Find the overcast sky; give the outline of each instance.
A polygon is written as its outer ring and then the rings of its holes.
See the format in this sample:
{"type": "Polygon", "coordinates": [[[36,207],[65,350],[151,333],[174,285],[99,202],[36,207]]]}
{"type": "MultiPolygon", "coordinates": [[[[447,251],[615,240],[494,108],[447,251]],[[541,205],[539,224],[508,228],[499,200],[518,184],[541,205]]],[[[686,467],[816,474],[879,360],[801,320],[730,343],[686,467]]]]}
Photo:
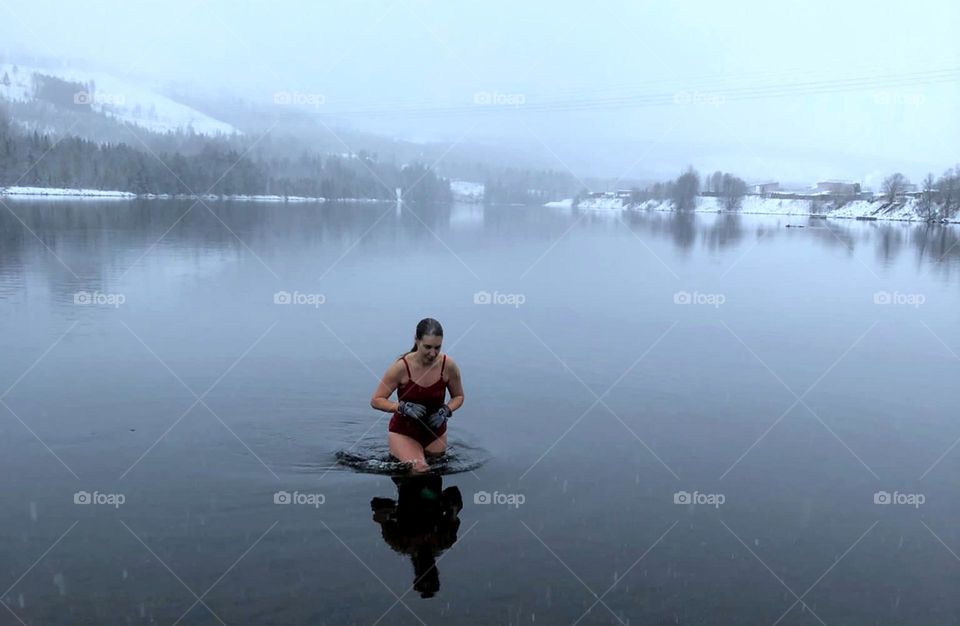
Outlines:
{"type": "Polygon", "coordinates": [[[960,3],[946,1],[874,2],[745,2],[592,0],[588,2],[428,0],[314,2],[196,0],[67,2],[0,0],[0,45],[7,56],[28,53],[99,65],[119,74],[133,74],[212,92],[224,89],[269,105],[278,92],[321,96],[320,113],[348,120],[352,125],[411,138],[504,142],[538,153],[559,170],[568,167],[578,174],[639,175],[693,164],[702,169],[728,168],[751,178],[875,177],[897,164],[915,179],[930,168],[937,173],[959,161],[958,74],[920,74],[960,67],[960,3]],[[783,94],[782,84],[806,84],[778,97],[738,99],[732,89],[783,94]],[[543,111],[544,103],[582,102],[575,110],[543,111]],[[418,111],[393,115],[358,116],[356,109],[418,111]],[[491,114],[490,99],[517,105],[511,109],[491,114]],[[856,91],[848,90],[855,78],[866,88],[856,91]]]}

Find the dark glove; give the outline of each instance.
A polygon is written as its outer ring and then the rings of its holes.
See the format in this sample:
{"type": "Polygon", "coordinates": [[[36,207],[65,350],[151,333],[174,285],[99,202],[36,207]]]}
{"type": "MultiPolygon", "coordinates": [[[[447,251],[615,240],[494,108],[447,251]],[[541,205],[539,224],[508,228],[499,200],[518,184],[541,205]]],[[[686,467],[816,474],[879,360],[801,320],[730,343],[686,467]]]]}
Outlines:
{"type": "Polygon", "coordinates": [[[445,403],[442,407],[428,417],[425,422],[430,429],[435,430],[439,429],[443,424],[453,413],[445,403]]]}
{"type": "Polygon", "coordinates": [[[397,411],[401,414],[410,418],[419,419],[423,418],[426,413],[426,407],[422,405],[405,401],[399,401],[397,411]]]}

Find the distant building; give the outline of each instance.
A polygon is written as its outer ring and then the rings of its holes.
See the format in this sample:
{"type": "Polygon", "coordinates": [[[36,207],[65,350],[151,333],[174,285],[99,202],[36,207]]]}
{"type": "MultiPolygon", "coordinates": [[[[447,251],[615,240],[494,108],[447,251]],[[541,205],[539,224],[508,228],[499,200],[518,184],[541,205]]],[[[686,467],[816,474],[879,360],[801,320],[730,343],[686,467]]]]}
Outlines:
{"type": "Polygon", "coordinates": [[[753,185],[752,189],[754,193],[759,194],[765,194],[781,190],[778,182],[766,182],[753,185]]]}
{"type": "Polygon", "coordinates": [[[861,193],[860,184],[843,181],[831,180],[817,182],[816,187],[817,191],[841,195],[855,195],[861,193]]]}

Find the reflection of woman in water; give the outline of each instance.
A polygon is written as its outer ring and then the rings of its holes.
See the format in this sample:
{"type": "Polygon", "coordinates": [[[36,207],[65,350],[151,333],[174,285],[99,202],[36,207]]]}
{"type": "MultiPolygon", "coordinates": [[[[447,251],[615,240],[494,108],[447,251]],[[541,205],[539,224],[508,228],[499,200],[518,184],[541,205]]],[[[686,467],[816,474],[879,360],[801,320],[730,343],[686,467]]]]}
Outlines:
{"type": "Polygon", "coordinates": [[[393,414],[388,427],[388,437],[390,452],[398,461],[411,463],[414,471],[421,472],[428,468],[426,458],[443,455],[447,447],[446,422],[463,403],[464,398],[459,366],[449,356],[440,354],[443,332],[439,321],[427,317],[417,324],[413,348],[398,358],[387,370],[371,398],[371,407],[393,414]],[[389,399],[395,389],[398,393],[398,402],[389,399]],[[445,403],[447,389],[451,396],[449,402],[445,403]]]}
{"type": "Polygon", "coordinates": [[[424,598],[432,597],[440,588],[439,576],[436,566],[436,557],[455,543],[460,523],[458,515],[463,506],[461,493],[455,486],[442,489],[442,477],[436,473],[393,478],[398,490],[397,500],[376,497],[372,499],[373,520],[381,526],[383,538],[396,552],[410,556],[414,567],[414,579],[413,588],[424,598]]]}

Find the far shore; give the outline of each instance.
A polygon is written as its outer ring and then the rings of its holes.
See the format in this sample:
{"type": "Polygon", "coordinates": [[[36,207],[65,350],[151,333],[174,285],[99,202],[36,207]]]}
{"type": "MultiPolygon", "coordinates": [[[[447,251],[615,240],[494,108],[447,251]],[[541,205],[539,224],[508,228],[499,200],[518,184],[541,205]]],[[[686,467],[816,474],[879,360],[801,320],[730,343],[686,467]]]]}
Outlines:
{"type": "Polygon", "coordinates": [[[125,191],[73,188],[28,187],[13,186],[11,187],[0,187],[0,197],[15,199],[44,200],[71,199],[112,200],[131,200],[138,199],[161,200],[226,201],[249,202],[292,203],[356,202],[364,203],[393,202],[386,200],[366,198],[345,198],[332,200],[321,197],[234,194],[230,195],[206,194],[139,194],[125,191]]]}
{"type": "Polygon", "coordinates": [[[678,211],[669,200],[650,200],[634,204],[619,198],[605,198],[584,200],[575,206],[572,199],[550,202],[543,205],[550,208],[616,215],[648,211],[675,212],[767,215],[771,216],[822,219],[848,219],[864,221],[952,224],[960,224],[960,214],[952,216],[948,219],[928,218],[923,215],[917,198],[899,198],[891,203],[880,198],[848,202],[838,206],[825,202],[819,211],[813,211],[809,200],[781,199],[749,195],[744,197],[740,209],[726,209],[713,197],[697,197],[696,207],[687,211],[678,211]]]}

